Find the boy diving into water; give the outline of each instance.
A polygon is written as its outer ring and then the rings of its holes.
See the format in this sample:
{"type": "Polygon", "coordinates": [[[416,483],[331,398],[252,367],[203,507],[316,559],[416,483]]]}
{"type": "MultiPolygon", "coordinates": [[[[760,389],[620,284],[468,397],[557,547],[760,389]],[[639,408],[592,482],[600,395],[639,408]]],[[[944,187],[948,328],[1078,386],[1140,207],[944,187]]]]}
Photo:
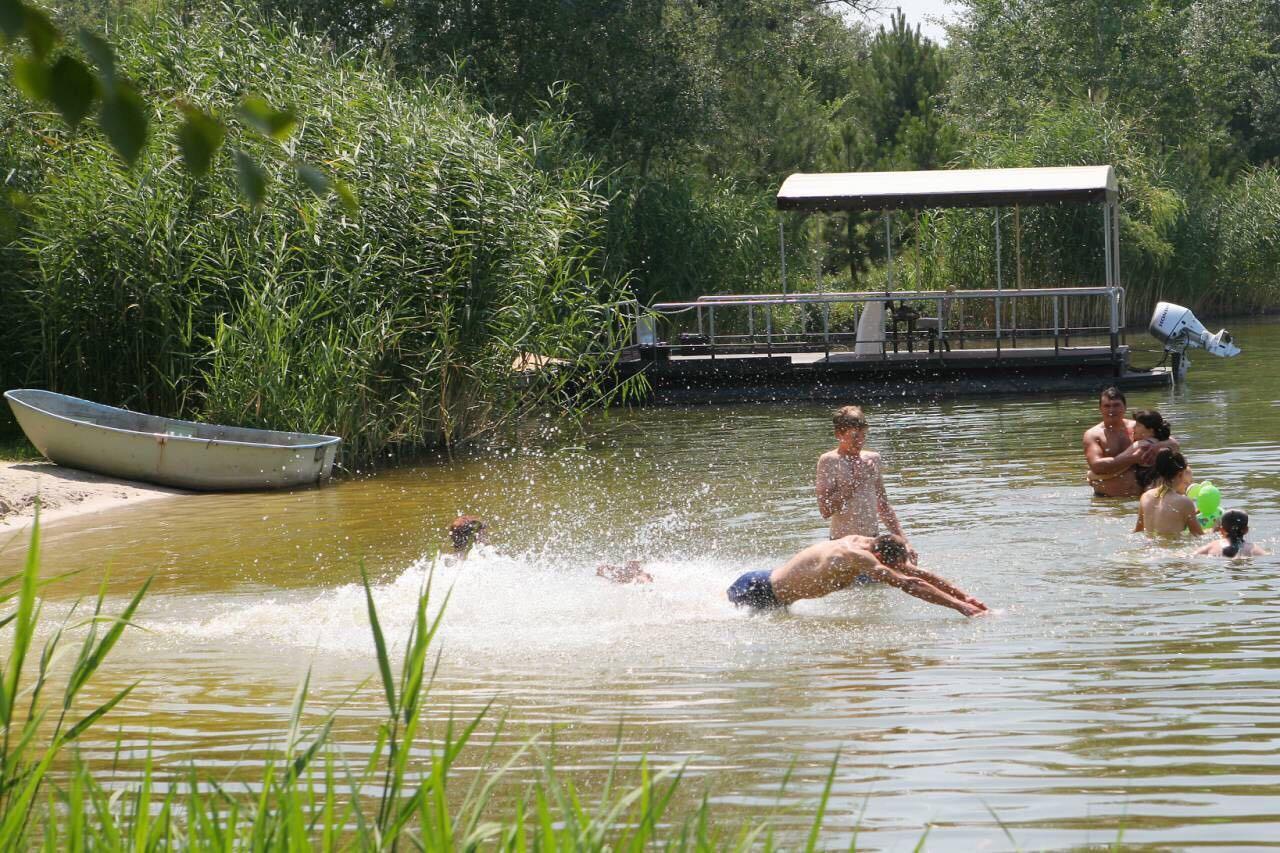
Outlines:
{"type": "Polygon", "coordinates": [[[977,616],[989,609],[982,602],[966,594],[940,577],[916,567],[909,562],[906,543],[901,537],[891,534],[882,534],[874,538],[851,535],[806,547],[780,567],[771,571],[748,572],[737,579],[727,592],[729,600],[737,606],[748,606],[755,610],[782,608],[798,600],[821,597],[859,582],[883,581],[925,601],[954,609],[966,616],[977,616]]]}

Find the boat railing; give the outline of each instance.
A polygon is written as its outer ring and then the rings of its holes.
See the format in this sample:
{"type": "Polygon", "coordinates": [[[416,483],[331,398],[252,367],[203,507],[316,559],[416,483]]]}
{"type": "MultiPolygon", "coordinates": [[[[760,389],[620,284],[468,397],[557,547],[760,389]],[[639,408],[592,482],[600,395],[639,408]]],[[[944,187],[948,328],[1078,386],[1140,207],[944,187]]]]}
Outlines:
{"type": "Polygon", "coordinates": [[[1071,346],[1071,338],[1106,338],[1113,358],[1120,359],[1125,311],[1123,287],[1060,287],[1056,288],[706,295],[691,301],[657,303],[637,318],[633,342],[637,347],[667,349],[671,354],[710,355],[738,353],[857,350],[882,355],[926,347],[940,359],[956,349],[994,349],[998,357],[1004,348],[1051,345],[1055,354],[1071,346]],[[863,323],[868,306],[883,306],[884,322],[863,323]]]}

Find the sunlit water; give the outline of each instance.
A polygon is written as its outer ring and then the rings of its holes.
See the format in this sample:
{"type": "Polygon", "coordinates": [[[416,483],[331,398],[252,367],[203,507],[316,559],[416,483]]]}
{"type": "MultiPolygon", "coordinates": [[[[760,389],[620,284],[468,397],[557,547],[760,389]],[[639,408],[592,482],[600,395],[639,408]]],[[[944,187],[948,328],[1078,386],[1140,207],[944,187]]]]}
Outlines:
{"type": "MultiPolygon", "coordinates": [[[[1177,847],[1263,845],[1280,841],[1280,557],[1233,562],[1191,557],[1191,540],[1157,545],[1132,532],[1134,502],[1093,499],[1083,483],[1080,436],[1097,419],[1094,398],[1084,395],[876,404],[869,443],[886,457],[888,491],[926,566],[951,578],[1002,612],[972,621],[885,588],[863,588],[795,606],[789,615],[754,618],[727,605],[723,589],[743,570],[771,567],[826,533],[812,497],[813,462],[832,443],[827,409],[816,405],[654,409],[611,415],[587,439],[538,436],[528,448],[406,468],[294,494],[185,497],[58,523],[45,529],[44,571],[84,570],[51,590],[46,612],[56,617],[107,576],[115,609],[148,575],[156,578],[137,622],[94,687],[99,698],[140,677],[141,685],[96,736],[103,762],[119,736],[140,755],[149,747],[161,772],[182,770],[192,758],[208,766],[252,768],[281,743],[295,687],[311,667],[316,712],[347,700],[337,735],[353,755],[367,748],[381,703],[359,569],[366,565],[388,637],[403,643],[444,526],[459,511],[490,519],[492,542],[462,567],[436,567],[434,601],[451,589],[431,717],[473,713],[491,700],[508,714],[503,750],[553,729],[560,764],[588,779],[615,759],[687,765],[689,804],[708,789],[720,813],[758,816],[775,813],[784,831],[799,832],[838,752],[828,838],[878,849],[913,849],[929,825],[929,849],[1058,848],[1117,840],[1177,847]],[[594,576],[598,561],[643,558],[656,581],[648,587],[619,587],[594,576]]],[[[1219,484],[1227,507],[1248,510],[1256,541],[1280,550],[1280,324],[1237,321],[1231,325],[1245,353],[1231,362],[1198,356],[1189,383],[1176,391],[1134,393],[1130,407],[1157,407],[1169,418],[1197,476],[1219,484]]],[[[0,570],[12,571],[24,545],[0,541],[0,570]]]]}

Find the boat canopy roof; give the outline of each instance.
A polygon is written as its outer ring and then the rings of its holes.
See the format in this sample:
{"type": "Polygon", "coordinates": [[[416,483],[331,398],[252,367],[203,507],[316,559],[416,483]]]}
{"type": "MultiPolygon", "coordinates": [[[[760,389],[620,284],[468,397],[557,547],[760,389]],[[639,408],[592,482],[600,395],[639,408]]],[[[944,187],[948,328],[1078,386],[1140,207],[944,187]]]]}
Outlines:
{"type": "Polygon", "coordinates": [[[786,179],[777,194],[777,209],[782,210],[815,211],[843,211],[962,207],[990,207],[1060,203],[1115,203],[1118,192],[1114,168],[1108,165],[1090,166],[844,173],[795,173],[786,179]]]}

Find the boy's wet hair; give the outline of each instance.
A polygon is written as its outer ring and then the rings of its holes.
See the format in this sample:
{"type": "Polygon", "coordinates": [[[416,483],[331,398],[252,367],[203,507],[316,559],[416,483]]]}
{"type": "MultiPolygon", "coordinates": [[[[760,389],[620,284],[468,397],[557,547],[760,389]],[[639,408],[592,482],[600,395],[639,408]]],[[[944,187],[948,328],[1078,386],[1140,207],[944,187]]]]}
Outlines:
{"type": "Polygon", "coordinates": [[[1151,430],[1155,439],[1162,441],[1167,440],[1171,434],[1171,429],[1169,424],[1159,412],[1154,410],[1140,410],[1131,415],[1134,421],[1141,424],[1151,430]]]}
{"type": "Polygon", "coordinates": [[[1236,556],[1244,540],[1245,535],[1248,529],[1248,515],[1242,510],[1231,510],[1224,513],[1219,521],[1219,527],[1229,540],[1229,544],[1223,547],[1222,552],[1223,556],[1228,557],[1236,556]]]}
{"type": "Polygon", "coordinates": [[[454,549],[460,551],[468,549],[473,545],[476,537],[486,526],[484,521],[480,517],[472,515],[460,515],[448,527],[448,534],[454,549]]]}
{"type": "Polygon", "coordinates": [[[1127,400],[1123,392],[1115,386],[1109,386],[1102,390],[1099,397],[1111,400],[1119,400],[1127,406],[1127,400]]]}
{"type": "Polygon", "coordinates": [[[900,536],[888,533],[877,535],[873,542],[871,549],[884,565],[893,567],[906,563],[909,555],[906,543],[900,536]]]}
{"type": "Polygon", "coordinates": [[[833,414],[834,429],[839,432],[848,429],[866,428],[867,424],[867,419],[861,407],[854,405],[847,405],[836,410],[833,414]]]}

